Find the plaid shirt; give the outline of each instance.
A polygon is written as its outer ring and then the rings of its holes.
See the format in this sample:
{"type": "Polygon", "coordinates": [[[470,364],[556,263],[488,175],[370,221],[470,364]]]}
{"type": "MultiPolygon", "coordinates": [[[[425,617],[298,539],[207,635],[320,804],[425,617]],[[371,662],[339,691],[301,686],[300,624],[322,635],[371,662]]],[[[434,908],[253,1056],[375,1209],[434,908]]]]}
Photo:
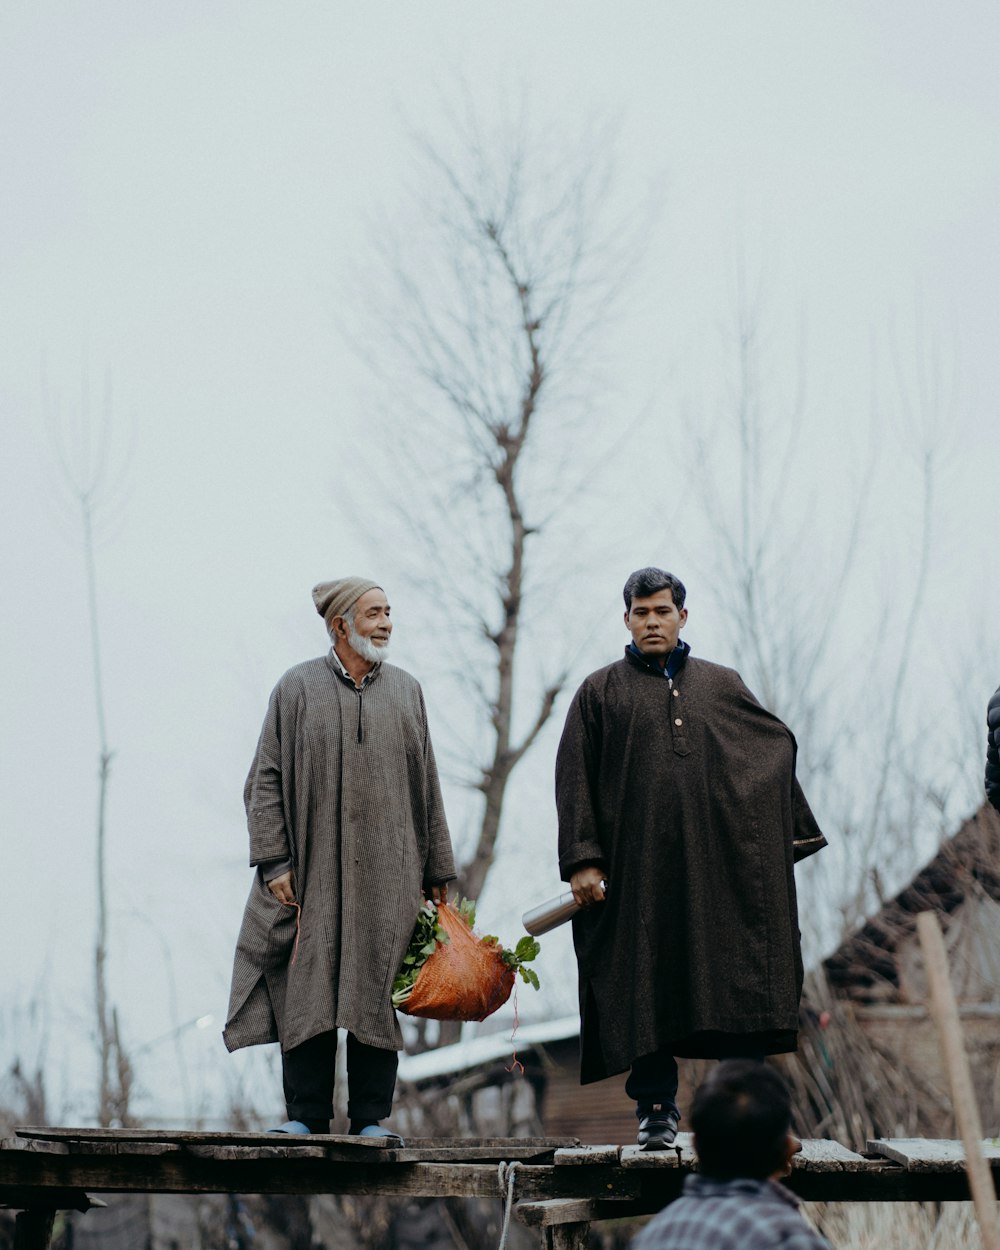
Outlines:
{"type": "Polygon", "coordinates": [[[682,1196],[656,1215],[632,1243],[632,1250],[831,1250],[830,1243],[810,1228],[799,1211],[798,1199],[775,1181],[744,1178],[723,1181],[695,1174],[686,1178],[682,1196]]]}

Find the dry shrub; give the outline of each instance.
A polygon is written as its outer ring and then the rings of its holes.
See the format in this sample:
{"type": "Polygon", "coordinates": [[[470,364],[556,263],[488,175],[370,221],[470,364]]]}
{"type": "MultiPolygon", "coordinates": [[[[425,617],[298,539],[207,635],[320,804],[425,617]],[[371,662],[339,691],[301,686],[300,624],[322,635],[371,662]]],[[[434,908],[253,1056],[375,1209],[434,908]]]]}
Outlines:
{"type": "Polygon", "coordinates": [[[805,1204],[804,1211],[809,1219],[838,1250],[981,1250],[981,1240],[972,1202],[939,1204],[927,1203],[861,1203],[805,1204]]]}
{"type": "Polygon", "coordinates": [[[801,1016],[798,1051],[777,1061],[792,1089],[796,1130],[803,1138],[833,1139],[856,1151],[864,1151],[869,1140],[879,1137],[941,1137],[946,1123],[950,1132],[951,1108],[923,1074],[902,1063],[899,1056],[888,1054],[870,1038],[857,1021],[851,1002],[834,994],[821,970],[807,977],[801,1016]]]}

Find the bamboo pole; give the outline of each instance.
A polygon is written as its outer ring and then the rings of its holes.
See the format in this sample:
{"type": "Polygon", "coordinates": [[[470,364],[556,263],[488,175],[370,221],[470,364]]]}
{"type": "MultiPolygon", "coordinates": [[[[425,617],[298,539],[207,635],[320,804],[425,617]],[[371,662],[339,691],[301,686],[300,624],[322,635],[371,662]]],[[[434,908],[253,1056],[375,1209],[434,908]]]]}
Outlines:
{"type": "Polygon", "coordinates": [[[937,1028],[945,1066],[951,1087],[955,1113],[964,1148],[967,1174],[980,1231],[983,1250],[1000,1250],[1000,1228],[997,1217],[997,1200],[992,1174],[982,1149],[983,1133],[962,1032],[957,1003],[949,975],[947,956],[939,921],[935,911],[924,911],[917,916],[917,928],[927,971],[930,1009],[937,1028]]]}

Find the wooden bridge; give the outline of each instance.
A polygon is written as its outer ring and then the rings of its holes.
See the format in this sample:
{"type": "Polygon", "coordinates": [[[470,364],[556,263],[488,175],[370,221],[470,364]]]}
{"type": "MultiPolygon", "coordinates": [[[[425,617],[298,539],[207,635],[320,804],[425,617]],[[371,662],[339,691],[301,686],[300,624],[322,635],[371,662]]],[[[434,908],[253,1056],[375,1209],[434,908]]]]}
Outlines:
{"type": "MultiPolygon", "coordinates": [[[[213,1133],[25,1127],[0,1144],[0,1205],[18,1211],[16,1250],[46,1250],[56,1211],[103,1205],[97,1195],[113,1193],[211,1193],[493,1198],[505,1203],[505,1212],[538,1229],[541,1245],[552,1250],[582,1246],[591,1221],[656,1212],[678,1195],[684,1179],[696,1166],[689,1135],[681,1134],[674,1148],[653,1154],[631,1146],[584,1146],[566,1139],[411,1139],[401,1148],[376,1139],[327,1135],[289,1139],[263,1133],[213,1133]]],[[[805,1141],[786,1184],[803,1199],[824,1202],[895,1201],[964,1201],[970,1198],[961,1142],[904,1139],[870,1141],[862,1154],[831,1141],[805,1141]]],[[[1000,1148],[987,1142],[985,1150],[995,1180],[1000,1179],[1000,1148]]]]}

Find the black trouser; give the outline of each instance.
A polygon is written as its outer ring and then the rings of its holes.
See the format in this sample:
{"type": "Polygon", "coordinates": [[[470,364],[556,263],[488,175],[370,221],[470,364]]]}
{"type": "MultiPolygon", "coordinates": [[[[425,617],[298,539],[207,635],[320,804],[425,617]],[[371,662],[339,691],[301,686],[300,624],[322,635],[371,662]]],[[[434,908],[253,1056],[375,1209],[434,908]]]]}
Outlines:
{"type": "Polygon", "coordinates": [[[679,1081],[678,1066],[675,1057],[667,1050],[662,1049],[638,1058],[632,1063],[625,1087],[626,1094],[637,1103],[637,1114],[641,1119],[655,1105],[670,1106],[677,1110],[676,1098],[679,1081]]]}
{"type": "MultiPolygon", "coordinates": [[[[677,1060],[669,1050],[662,1048],[655,1052],[639,1057],[632,1063],[625,1087],[626,1094],[637,1103],[637,1117],[642,1119],[654,1105],[671,1106],[677,1111],[676,1097],[679,1081],[677,1060]]],[[[764,1052],[747,1046],[739,1057],[763,1062],[764,1052]]]]}
{"type": "MultiPolygon", "coordinates": [[[[316,1035],[300,1045],[282,1054],[282,1074],[287,1113],[290,1120],[319,1121],[332,1119],[337,1042],[336,1030],[316,1035]]],[[[398,1061],[398,1052],[366,1045],[347,1033],[348,1115],[352,1121],[376,1121],[386,1118],[391,1111],[398,1061]]]]}

